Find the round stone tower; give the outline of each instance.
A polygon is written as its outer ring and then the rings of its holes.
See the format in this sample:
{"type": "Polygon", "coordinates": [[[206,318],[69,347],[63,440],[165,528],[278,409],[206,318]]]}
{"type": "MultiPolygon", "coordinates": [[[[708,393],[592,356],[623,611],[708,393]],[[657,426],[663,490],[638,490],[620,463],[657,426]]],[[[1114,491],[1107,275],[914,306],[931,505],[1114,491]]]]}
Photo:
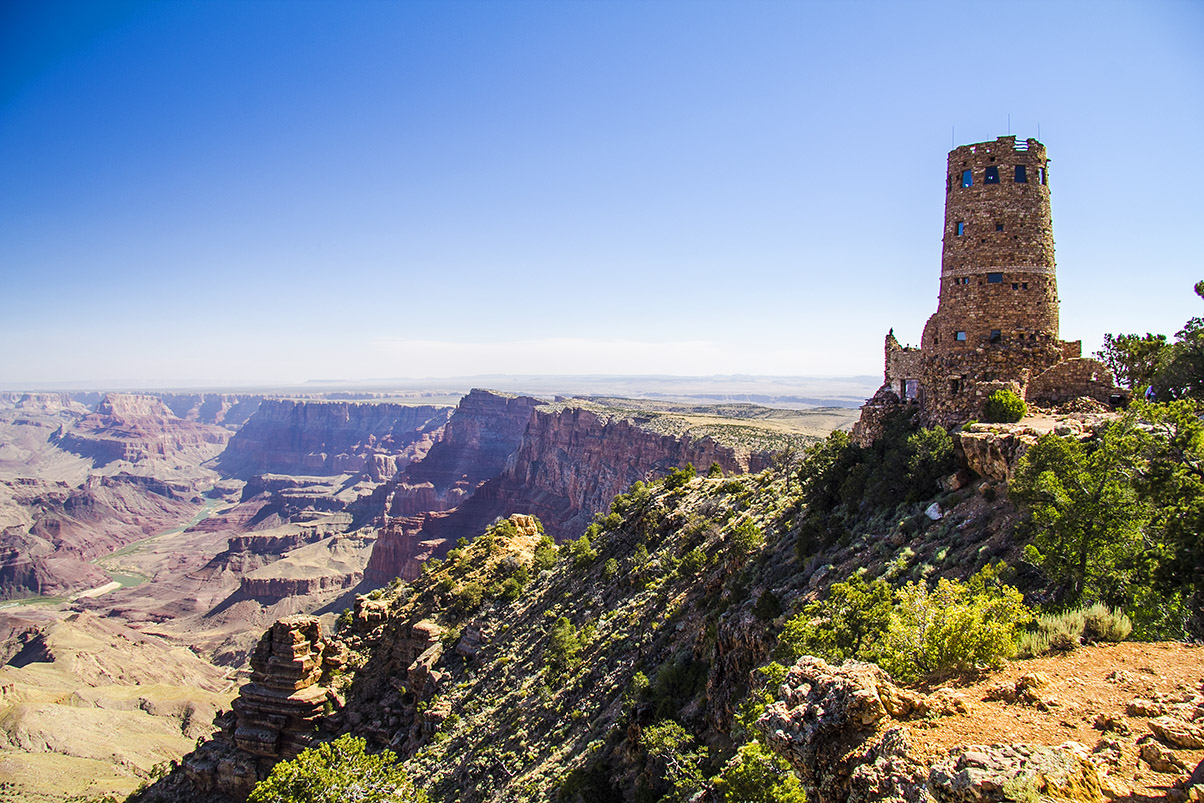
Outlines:
{"type": "Polygon", "coordinates": [[[1049,346],[1058,342],[1059,322],[1046,147],[1032,138],[1019,145],[1011,135],[991,142],[961,146],[948,153],[942,268],[938,308],[924,332],[920,347],[938,354],[956,354],[980,348],[1049,346]]]}
{"type": "Polygon", "coordinates": [[[981,416],[986,399],[995,389],[1010,388],[1032,405],[1050,407],[1085,396],[1113,404],[1124,398],[1107,367],[1095,360],[1081,358],[1081,341],[1066,342],[1059,339],[1059,306],[1056,279],[1046,147],[1032,138],[1018,144],[1012,135],[956,148],[948,156],[942,265],[938,307],[925,326],[919,349],[901,345],[891,332],[886,339],[884,385],[862,409],[861,418],[851,434],[860,445],[868,445],[881,434],[886,417],[902,405],[916,406],[925,425],[953,426],[981,416]]]}
{"type": "Polygon", "coordinates": [[[949,153],[946,177],[946,201],[942,261],[938,309],[925,326],[921,341],[924,371],[921,383],[924,407],[933,421],[957,421],[978,416],[985,395],[998,386],[1010,386],[1023,395],[1029,380],[1064,359],[1080,356],[1080,344],[1061,342],[1046,147],[1033,138],[1017,144],[1015,136],[1006,136],[997,140],[958,147],[949,153]]]}

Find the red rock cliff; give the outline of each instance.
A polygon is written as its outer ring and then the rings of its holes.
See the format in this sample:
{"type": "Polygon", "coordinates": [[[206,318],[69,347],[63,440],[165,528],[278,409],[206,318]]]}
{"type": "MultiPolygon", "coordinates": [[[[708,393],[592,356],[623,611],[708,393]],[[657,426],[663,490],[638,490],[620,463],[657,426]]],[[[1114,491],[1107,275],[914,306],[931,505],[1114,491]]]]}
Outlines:
{"type": "MultiPolygon", "coordinates": [[[[369,582],[384,583],[397,576],[412,580],[426,558],[442,555],[460,537],[474,538],[493,519],[517,512],[538,515],[550,536],[560,539],[578,536],[595,513],[608,509],[613,497],[638,480],[645,480],[689,463],[705,469],[715,461],[728,472],[748,471],[750,456],[706,438],[695,440],[687,435],[675,436],[658,433],[631,418],[571,404],[533,407],[520,442],[497,476],[481,484],[454,509],[421,511],[393,504],[390,509],[406,515],[384,522],[364,575],[369,582]]],[[[410,501],[417,499],[416,490],[409,489],[410,501]]],[[[416,474],[419,465],[406,474],[416,474]]]]}

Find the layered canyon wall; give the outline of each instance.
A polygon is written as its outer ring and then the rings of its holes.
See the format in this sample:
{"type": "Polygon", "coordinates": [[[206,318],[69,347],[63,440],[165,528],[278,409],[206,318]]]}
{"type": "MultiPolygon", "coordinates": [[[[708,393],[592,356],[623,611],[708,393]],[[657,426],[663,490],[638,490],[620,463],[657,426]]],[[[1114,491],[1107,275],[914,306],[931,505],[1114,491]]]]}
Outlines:
{"type": "Polygon", "coordinates": [[[328,475],[368,471],[385,480],[415,459],[425,454],[438,439],[453,408],[427,405],[279,400],[264,400],[255,413],[230,441],[218,462],[223,474],[243,477],[263,473],[310,475],[328,475]]]}

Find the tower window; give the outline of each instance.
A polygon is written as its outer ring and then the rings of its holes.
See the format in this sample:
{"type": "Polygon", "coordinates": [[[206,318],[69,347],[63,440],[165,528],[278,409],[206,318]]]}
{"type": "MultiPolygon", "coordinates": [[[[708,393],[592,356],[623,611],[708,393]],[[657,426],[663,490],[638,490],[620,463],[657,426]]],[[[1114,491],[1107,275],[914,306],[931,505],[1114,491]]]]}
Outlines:
{"type": "Polygon", "coordinates": [[[973,183],[971,170],[963,170],[961,178],[961,187],[970,187],[973,183]]]}
{"type": "Polygon", "coordinates": [[[1014,290],[1018,290],[1019,288],[1019,283],[1012,283],[1012,289],[1014,290]]]}
{"type": "Polygon", "coordinates": [[[1028,288],[1028,283],[1026,282],[1024,283],[1022,283],[1022,289],[1027,290],[1028,288]]]}
{"type": "Polygon", "coordinates": [[[999,171],[998,166],[991,165],[985,168],[984,184],[999,184],[999,171]]]}
{"type": "Polygon", "coordinates": [[[988,283],[1002,283],[1002,273],[987,273],[987,279],[988,283]]]}
{"type": "Polygon", "coordinates": [[[1001,330],[991,330],[990,337],[990,343],[996,343],[1001,342],[1002,338],[1001,330]]]}
{"type": "Polygon", "coordinates": [[[966,339],[966,332],[962,331],[955,332],[955,340],[957,341],[964,342],[966,339]]]}
{"type": "Polygon", "coordinates": [[[956,236],[963,236],[965,229],[965,223],[962,221],[958,221],[956,224],[956,236]]]}
{"type": "Polygon", "coordinates": [[[958,395],[961,391],[962,381],[959,379],[952,379],[950,383],[950,391],[951,395],[958,395]]]}
{"type": "Polygon", "coordinates": [[[1015,165],[1015,183],[1027,183],[1026,166],[1024,165],[1015,165]]]}
{"type": "Polygon", "coordinates": [[[1047,173],[1046,168],[1042,167],[1038,167],[1038,180],[1041,185],[1047,185],[1047,173]]]}
{"type": "Polygon", "coordinates": [[[998,232],[1003,232],[1004,230],[1004,224],[1000,223],[996,223],[995,226],[995,231],[998,232]]]}
{"type": "Polygon", "coordinates": [[[946,185],[946,189],[947,193],[951,191],[952,185],[952,176],[947,176],[946,185]]]}

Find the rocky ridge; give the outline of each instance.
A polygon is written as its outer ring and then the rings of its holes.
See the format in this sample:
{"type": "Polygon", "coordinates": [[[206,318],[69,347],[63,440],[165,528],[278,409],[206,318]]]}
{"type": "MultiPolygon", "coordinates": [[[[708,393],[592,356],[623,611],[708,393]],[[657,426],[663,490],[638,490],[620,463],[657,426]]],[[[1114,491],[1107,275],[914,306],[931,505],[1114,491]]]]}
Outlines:
{"type": "MultiPolygon", "coordinates": [[[[898,579],[969,575],[986,561],[1015,556],[1008,501],[988,482],[971,482],[897,511],[887,531],[859,533],[817,550],[799,538],[806,511],[799,507],[790,469],[777,466],[753,476],[703,478],[635,487],[619,497],[588,546],[562,545],[551,562],[524,526],[504,522],[411,582],[359,602],[349,625],[334,638],[347,652],[347,674],[328,685],[334,710],[313,721],[322,739],[347,731],[400,752],[409,774],[438,801],[654,800],[671,790],[663,764],[642,747],[641,734],[672,720],[684,729],[692,756],[707,748],[700,772],[711,777],[750,735],[746,712],[786,615],[858,569],[898,579]],[[944,515],[936,521],[923,513],[935,502],[944,515]],[[750,527],[765,539],[759,545],[746,539],[750,527]]],[[[1067,668],[1066,682],[1084,683],[1083,709],[1071,709],[1069,694],[1034,691],[1041,685],[1005,674],[1004,691],[948,686],[934,691],[902,688],[874,666],[832,667],[811,657],[799,659],[755,726],[792,765],[813,800],[1029,800],[1036,796],[1092,802],[1180,789],[1203,754],[1167,744],[1166,739],[1191,739],[1203,714],[1204,672],[1193,647],[1171,645],[1175,658],[1158,670],[1175,688],[1132,689],[1133,698],[1162,701],[1128,726],[1133,741],[1118,744],[1119,762],[1140,761],[1145,773],[1124,782],[1105,761],[1107,731],[1093,748],[1073,739],[1122,716],[1080,670],[1067,668]],[[1040,729],[1000,743],[1001,724],[1046,714],[1053,719],[1040,729]]],[[[183,799],[190,784],[211,783],[210,790],[232,789],[200,757],[222,754],[228,768],[252,755],[218,738],[185,762],[197,778],[178,773],[143,799],[183,799]]],[[[1082,648],[1066,658],[1037,659],[1100,664],[1103,648],[1082,648]]],[[[1125,644],[1144,662],[1161,647],[1125,644]]],[[[1025,674],[1020,662],[1003,671],[1025,674]]]]}

